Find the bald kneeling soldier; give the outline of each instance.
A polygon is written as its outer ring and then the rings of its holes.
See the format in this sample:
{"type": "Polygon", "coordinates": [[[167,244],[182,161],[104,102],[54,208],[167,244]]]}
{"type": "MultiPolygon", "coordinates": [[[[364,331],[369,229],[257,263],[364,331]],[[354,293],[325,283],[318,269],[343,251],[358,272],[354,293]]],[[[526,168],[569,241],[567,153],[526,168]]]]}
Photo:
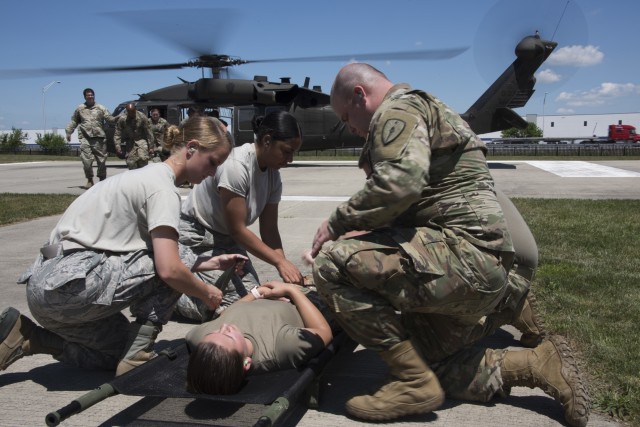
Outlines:
{"type": "Polygon", "coordinates": [[[342,67],[331,90],[331,106],[338,117],[356,134],[365,138],[372,173],[362,189],[341,205],[318,228],[312,246],[314,281],[319,292],[334,312],[337,322],[355,341],[380,355],[390,369],[390,380],[373,394],[356,396],[347,401],[346,408],[351,415],[365,420],[388,420],[411,414],[426,413],[440,408],[446,396],[487,402],[495,395],[506,394],[512,386],[540,387],[563,406],[566,421],[573,426],[586,426],[590,408],[589,396],[567,342],[560,337],[551,337],[533,349],[517,350],[496,350],[483,347],[478,343],[491,329],[486,322],[505,305],[505,296],[515,293],[510,279],[515,251],[506,217],[494,190],[495,186],[485,159],[486,147],[460,116],[432,95],[404,84],[395,85],[376,69],[366,64],[356,63],[342,67]],[[366,234],[335,240],[353,230],[371,230],[366,234]]]}

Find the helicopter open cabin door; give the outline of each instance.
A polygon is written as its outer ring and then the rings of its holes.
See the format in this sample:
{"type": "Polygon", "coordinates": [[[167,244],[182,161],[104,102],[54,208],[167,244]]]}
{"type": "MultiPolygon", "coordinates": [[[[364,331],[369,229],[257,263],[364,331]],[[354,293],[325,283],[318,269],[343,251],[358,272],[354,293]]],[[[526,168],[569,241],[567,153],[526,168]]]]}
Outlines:
{"type": "Polygon", "coordinates": [[[241,106],[233,108],[233,118],[232,122],[233,130],[233,135],[236,147],[245,143],[250,143],[254,142],[253,120],[256,115],[265,115],[272,111],[285,109],[285,107],[281,106],[257,107],[259,106],[241,106]]]}

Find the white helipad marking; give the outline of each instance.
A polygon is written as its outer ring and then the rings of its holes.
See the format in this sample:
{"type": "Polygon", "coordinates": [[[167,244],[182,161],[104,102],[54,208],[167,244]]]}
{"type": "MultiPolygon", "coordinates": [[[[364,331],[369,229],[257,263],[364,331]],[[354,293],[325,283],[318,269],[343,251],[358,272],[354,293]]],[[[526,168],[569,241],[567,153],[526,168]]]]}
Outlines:
{"type": "Polygon", "coordinates": [[[640,173],[602,165],[583,161],[524,161],[525,163],[562,177],[574,177],[603,178],[614,177],[618,178],[635,177],[640,177],[640,173]]]}
{"type": "Polygon", "coordinates": [[[36,161],[32,162],[22,162],[4,163],[0,163],[0,166],[12,166],[16,165],[20,166],[25,165],[40,164],[45,162],[43,161],[36,161]]]}
{"type": "Polygon", "coordinates": [[[353,161],[349,160],[338,160],[334,161],[328,160],[323,161],[319,160],[296,160],[292,163],[296,164],[319,165],[325,165],[348,166],[357,166],[358,161],[354,160],[353,161]]]}
{"type": "Polygon", "coordinates": [[[281,201],[310,201],[331,202],[342,202],[347,200],[350,198],[347,196],[282,196],[281,201]]]}

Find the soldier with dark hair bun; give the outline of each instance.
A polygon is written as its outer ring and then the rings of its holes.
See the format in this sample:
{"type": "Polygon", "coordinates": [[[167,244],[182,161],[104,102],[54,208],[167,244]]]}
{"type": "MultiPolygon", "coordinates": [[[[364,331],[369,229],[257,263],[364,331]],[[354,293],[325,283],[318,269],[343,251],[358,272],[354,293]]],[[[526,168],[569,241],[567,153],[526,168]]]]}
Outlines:
{"type": "MultiPolygon", "coordinates": [[[[195,186],[183,205],[180,233],[181,242],[201,254],[239,253],[244,254],[248,252],[275,267],[284,282],[302,284],[302,275],[297,267],[285,257],[278,226],[278,208],[282,193],[282,183],[279,170],[293,161],[293,156],[302,144],[301,131],[296,118],[286,111],[279,110],[253,119],[255,142],[235,147],[227,160],[218,170],[216,175],[195,186]],[[260,237],[247,228],[257,220],[260,225],[260,237]]],[[[196,299],[183,296],[178,303],[177,312],[184,317],[199,321],[215,318],[227,306],[246,294],[248,289],[259,284],[259,277],[249,261],[245,266],[245,276],[241,279],[235,277],[219,309],[214,313],[196,299]]],[[[213,286],[219,276],[215,271],[201,274],[202,279],[213,286]]]]}

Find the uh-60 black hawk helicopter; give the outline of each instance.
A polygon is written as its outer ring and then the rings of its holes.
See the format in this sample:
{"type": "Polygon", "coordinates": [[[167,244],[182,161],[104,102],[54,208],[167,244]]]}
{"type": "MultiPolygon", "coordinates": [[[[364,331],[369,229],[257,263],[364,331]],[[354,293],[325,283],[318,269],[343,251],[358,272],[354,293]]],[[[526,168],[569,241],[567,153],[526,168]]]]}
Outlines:
{"type": "MultiPolygon", "coordinates": [[[[303,85],[291,83],[288,78],[282,78],[280,82],[270,82],[266,76],[256,76],[252,79],[233,79],[220,77],[232,67],[250,63],[290,62],[403,60],[436,60],[452,58],[464,52],[466,48],[349,55],[255,60],[246,60],[221,54],[202,54],[192,60],[183,63],[106,67],[59,68],[36,70],[0,70],[0,77],[18,77],[47,74],[51,75],[129,71],[145,71],[175,69],[194,67],[211,70],[211,77],[204,77],[192,82],[181,79],[181,83],[141,94],[138,99],[124,102],[115,107],[113,115],[121,114],[128,103],[134,103],[137,109],[148,115],[153,108],[159,109],[161,116],[173,124],[179,124],[187,115],[188,108],[194,108],[205,114],[217,115],[231,124],[229,129],[237,146],[253,140],[252,119],[256,114],[263,115],[274,109],[286,109],[298,118],[303,130],[304,140],[301,150],[314,150],[359,147],[364,143],[363,139],[351,133],[335,114],[329,105],[329,97],[319,86],[309,87],[310,79],[306,78],[303,85]]],[[[512,127],[526,127],[527,122],[511,109],[523,107],[534,93],[535,73],[556,47],[556,42],[542,39],[537,33],[522,39],[515,48],[515,59],[498,78],[462,116],[476,133],[480,134],[503,130],[512,127]]],[[[114,130],[112,125],[107,130],[110,153],[114,152],[113,139],[114,130]]]]}
{"type": "MultiPolygon", "coordinates": [[[[359,147],[364,143],[363,139],[351,133],[333,112],[329,105],[329,96],[317,86],[309,87],[309,77],[301,86],[290,82],[289,78],[282,78],[280,82],[269,82],[266,76],[256,76],[251,80],[220,78],[221,72],[230,67],[253,62],[266,62],[270,60],[256,61],[244,60],[223,55],[203,55],[195,60],[184,63],[133,67],[116,67],[108,69],[113,71],[146,70],[189,67],[210,68],[213,77],[177,84],[139,95],[139,99],[120,103],[113,114],[120,114],[128,103],[134,103],[137,109],[147,114],[154,108],[159,108],[162,117],[175,125],[186,117],[187,110],[194,107],[204,114],[215,114],[231,123],[230,130],[237,145],[253,141],[252,118],[257,114],[264,114],[273,109],[286,109],[297,117],[303,129],[304,141],[301,150],[314,150],[359,147]]],[[[512,127],[524,128],[528,124],[512,109],[523,107],[534,93],[535,73],[556,47],[558,43],[542,39],[537,33],[520,40],[515,49],[516,59],[462,116],[477,134],[499,131],[512,127]]],[[[462,53],[465,49],[456,49],[371,54],[365,55],[333,56],[284,59],[271,61],[337,61],[383,59],[447,59],[462,53]]],[[[94,68],[82,71],[108,71],[94,68]]]]}

